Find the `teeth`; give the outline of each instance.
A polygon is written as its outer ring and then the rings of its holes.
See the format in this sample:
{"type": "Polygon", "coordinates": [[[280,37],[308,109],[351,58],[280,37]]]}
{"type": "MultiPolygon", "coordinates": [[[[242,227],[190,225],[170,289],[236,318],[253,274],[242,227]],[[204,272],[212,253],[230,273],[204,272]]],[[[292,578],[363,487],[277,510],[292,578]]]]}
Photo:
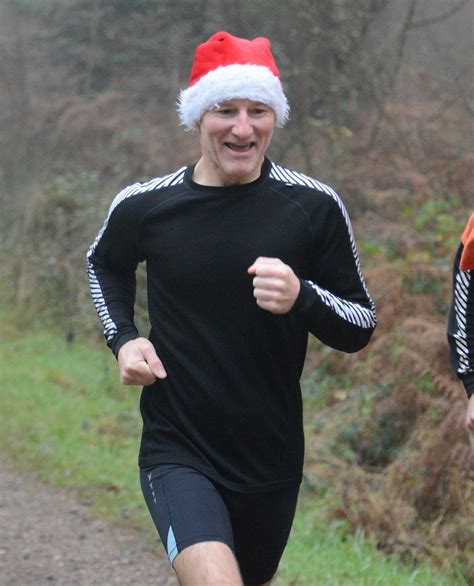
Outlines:
{"type": "Polygon", "coordinates": [[[227,146],[232,149],[235,150],[243,150],[241,151],[247,150],[251,148],[252,144],[249,143],[241,145],[236,144],[232,144],[228,143],[227,146]]]}

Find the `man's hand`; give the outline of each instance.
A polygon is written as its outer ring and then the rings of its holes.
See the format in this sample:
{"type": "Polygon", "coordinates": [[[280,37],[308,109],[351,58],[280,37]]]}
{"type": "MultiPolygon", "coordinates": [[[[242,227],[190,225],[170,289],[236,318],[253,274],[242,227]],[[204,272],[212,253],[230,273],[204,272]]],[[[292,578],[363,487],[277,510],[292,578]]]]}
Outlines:
{"type": "Polygon", "coordinates": [[[146,386],[152,384],[158,379],[164,379],[167,375],[162,363],[158,356],[152,343],[147,338],[136,338],[125,343],[120,349],[118,355],[118,363],[122,385],[141,385],[146,386]]]}
{"type": "Polygon", "coordinates": [[[472,432],[474,432],[474,395],[471,395],[470,400],[469,398],[466,416],[466,427],[472,432]]]}
{"type": "Polygon", "coordinates": [[[283,314],[289,312],[293,306],[300,291],[300,282],[291,267],[287,265],[277,258],[258,257],[251,267],[248,268],[248,273],[254,276],[253,280],[254,294],[257,303],[261,308],[276,314],[283,314]]]}

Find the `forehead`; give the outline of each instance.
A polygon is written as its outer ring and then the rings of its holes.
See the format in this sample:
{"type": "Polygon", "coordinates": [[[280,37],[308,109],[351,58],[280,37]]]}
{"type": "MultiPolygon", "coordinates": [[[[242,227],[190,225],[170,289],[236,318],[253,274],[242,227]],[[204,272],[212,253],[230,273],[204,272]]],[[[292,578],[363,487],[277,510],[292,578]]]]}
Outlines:
{"type": "Polygon", "coordinates": [[[224,100],[218,103],[218,106],[245,107],[249,108],[254,107],[263,107],[272,108],[268,105],[263,102],[254,100],[247,99],[235,98],[233,99],[224,100]]]}

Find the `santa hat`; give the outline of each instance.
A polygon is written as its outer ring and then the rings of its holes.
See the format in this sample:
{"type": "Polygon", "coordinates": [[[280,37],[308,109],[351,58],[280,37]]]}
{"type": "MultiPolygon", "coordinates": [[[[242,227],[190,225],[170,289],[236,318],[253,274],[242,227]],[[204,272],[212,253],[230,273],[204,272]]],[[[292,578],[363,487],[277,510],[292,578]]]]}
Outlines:
{"type": "Polygon", "coordinates": [[[279,72],[270,49],[270,42],[267,38],[261,37],[249,40],[236,37],[226,32],[218,32],[196,48],[188,87],[180,92],[178,102],[178,110],[181,122],[188,130],[196,130],[204,113],[226,100],[235,99],[247,99],[264,103],[272,108],[276,117],[276,126],[282,127],[288,119],[289,106],[280,81],[279,72]]]}

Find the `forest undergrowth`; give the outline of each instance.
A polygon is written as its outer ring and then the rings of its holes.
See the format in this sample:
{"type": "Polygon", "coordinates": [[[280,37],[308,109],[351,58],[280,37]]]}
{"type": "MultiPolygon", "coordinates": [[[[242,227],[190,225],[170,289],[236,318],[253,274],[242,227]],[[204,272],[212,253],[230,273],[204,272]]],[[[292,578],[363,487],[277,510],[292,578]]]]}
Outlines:
{"type": "MultiPolygon", "coordinates": [[[[464,389],[450,368],[446,333],[447,319],[451,297],[452,263],[462,229],[472,208],[469,181],[472,155],[458,156],[459,120],[455,112],[449,112],[438,128],[426,129],[420,145],[425,155],[417,160],[400,149],[390,149],[390,139],[395,134],[387,129],[385,148],[358,158],[352,152],[351,161],[361,176],[350,178],[366,196],[366,207],[354,223],[369,289],[377,305],[378,327],[368,348],[357,355],[344,356],[324,349],[316,342],[309,354],[308,369],[310,377],[304,392],[315,400],[316,409],[307,411],[307,436],[306,483],[315,493],[321,495],[330,489],[332,496],[330,507],[332,516],[346,520],[355,531],[361,527],[376,539],[379,547],[407,559],[428,560],[442,570],[458,565],[469,584],[474,578],[474,535],[471,521],[474,516],[474,442],[464,425],[467,402],[464,389]],[[322,396],[319,381],[320,376],[324,382],[322,396]]],[[[419,108],[408,108],[402,120],[422,116],[419,108]]],[[[400,106],[393,105],[393,111],[400,111],[400,106]]]]}

